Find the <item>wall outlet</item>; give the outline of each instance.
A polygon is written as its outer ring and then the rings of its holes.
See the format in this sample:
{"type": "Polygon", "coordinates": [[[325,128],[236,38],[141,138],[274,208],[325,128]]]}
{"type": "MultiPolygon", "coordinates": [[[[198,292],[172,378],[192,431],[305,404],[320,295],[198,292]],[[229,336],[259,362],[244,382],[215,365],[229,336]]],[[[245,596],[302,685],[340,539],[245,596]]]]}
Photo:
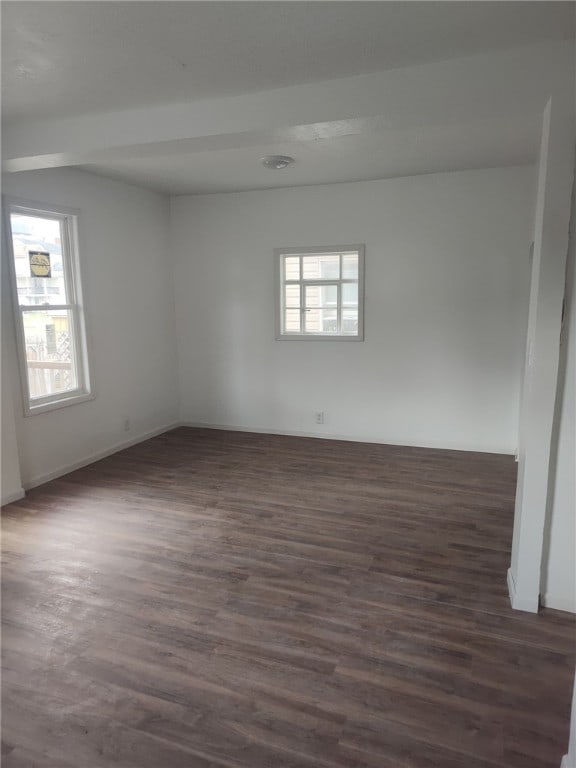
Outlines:
{"type": "Polygon", "coordinates": [[[315,423],[318,424],[324,424],[325,422],[325,413],[322,411],[319,411],[315,412],[315,423]]]}
{"type": "Polygon", "coordinates": [[[124,422],[124,431],[130,431],[131,428],[130,419],[126,418],[124,422]]]}

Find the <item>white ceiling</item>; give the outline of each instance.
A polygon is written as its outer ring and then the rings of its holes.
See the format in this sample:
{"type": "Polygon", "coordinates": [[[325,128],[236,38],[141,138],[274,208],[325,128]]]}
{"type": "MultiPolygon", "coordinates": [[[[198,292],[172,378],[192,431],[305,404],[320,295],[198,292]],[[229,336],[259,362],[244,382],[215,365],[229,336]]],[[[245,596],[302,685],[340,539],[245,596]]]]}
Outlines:
{"type": "Polygon", "coordinates": [[[573,80],[571,46],[553,42],[574,38],[574,2],[435,2],[142,2],[138,1],[42,2],[2,2],[4,167],[11,172],[71,165],[170,194],[201,193],[329,183],[534,162],[537,155],[542,107],[552,79],[573,80]],[[294,155],[296,164],[278,173],[264,169],[258,161],[265,153],[294,155]]]}
{"type": "Polygon", "coordinates": [[[515,120],[477,121],[466,124],[431,126],[393,131],[365,131],[355,134],[311,141],[287,142],[151,157],[117,158],[113,161],[82,166],[86,170],[174,195],[236,191],[378,179],[453,170],[529,164],[534,162],[540,137],[540,119],[524,116],[515,120]],[[261,165],[260,158],[268,154],[293,155],[296,159],[295,164],[281,171],[271,171],[261,165]]]}
{"type": "Polygon", "coordinates": [[[5,120],[73,115],[241,94],[440,60],[544,40],[568,38],[574,31],[574,4],[567,2],[499,2],[28,2],[2,2],[2,46],[3,114],[5,120]]]}

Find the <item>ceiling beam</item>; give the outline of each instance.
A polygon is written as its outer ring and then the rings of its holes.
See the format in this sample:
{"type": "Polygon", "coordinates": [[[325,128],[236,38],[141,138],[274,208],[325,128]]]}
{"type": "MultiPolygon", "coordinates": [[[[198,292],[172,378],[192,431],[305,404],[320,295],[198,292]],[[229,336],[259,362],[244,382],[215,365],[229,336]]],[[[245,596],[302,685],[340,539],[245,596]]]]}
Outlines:
{"type": "Polygon", "coordinates": [[[249,95],[180,104],[158,105],[146,108],[49,120],[23,120],[4,126],[4,169],[10,172],[100,162],[120,155],[137,157],[247,146],[266,140],[304,141],[372,130],[399,130],[416,126],[451,124],[524,114],[540,114],[551,93],[558,88],[569,90],[573,52],[572,43],[546,43],[506,51],[346,78],[273,90],[249,95]]]}

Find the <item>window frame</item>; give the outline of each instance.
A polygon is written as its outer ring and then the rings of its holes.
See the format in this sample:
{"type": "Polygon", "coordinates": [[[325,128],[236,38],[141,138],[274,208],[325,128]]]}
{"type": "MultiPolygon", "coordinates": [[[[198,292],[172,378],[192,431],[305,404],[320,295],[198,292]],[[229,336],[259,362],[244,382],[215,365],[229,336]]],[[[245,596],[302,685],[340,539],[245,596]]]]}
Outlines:
{"type": "MultiPolygon", "coordinates": [[[[278,248],[274,249],[275,269],[275,337],[277,341],[345,341],[360,342],[364,341],[365,268],[365,247],[362,243],[353,245],[323,246],[278,248]],[[342,308],[341,297],[341,288],[344,283],[358,284],[358,333],[354,335],[348,334],[331,334],[309,333],[287,333],[283,332],[284,300],[284,286],[292,284],[299,284],[302,292],[307,285],[338,285],[338,299],[336,305],[337,315],[342,308]],[[304,280],[301,272],[299,281],[288,281],[284,280],[283,261],[285,256],[301,256],[321,254],[341,254],[350,252],[358,254],[358,281],[342,278],[341,273],[339,278],[304,280]]],[[[301,298],[301,311],[303,311],[301,298]]]]}
{"type": "Polygon", "coordinates": [[[24,416],[29,416],[88,401],[94,398],[89,362],[89,345],[86,329],[85,304],[83,294],[79,252],[78,221],[81,212],[77,209],[4,196],[4,216],[10,287],[24,416]],[[63,304],[53,304],[21,305],[19,299],[11,220],[12,213],[60,221],[63,268],[67,293],[67,302],[63,304]],[[62,310],[69,313],[74,344],[74,360],[77,385],[74,389],[34,398],[30,394],[24,325],[24,312],[45,311],[62,310]]]}

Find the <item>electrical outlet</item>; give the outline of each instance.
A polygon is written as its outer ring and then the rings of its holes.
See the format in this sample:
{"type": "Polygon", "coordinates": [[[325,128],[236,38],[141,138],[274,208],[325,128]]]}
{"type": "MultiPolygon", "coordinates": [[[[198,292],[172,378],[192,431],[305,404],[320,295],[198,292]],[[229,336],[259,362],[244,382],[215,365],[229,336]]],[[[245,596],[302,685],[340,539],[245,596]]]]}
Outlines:
{"type": "Polygon", "coordinates": [[[127,418],[124,422],[124,431],[130,431],[131,426],[130,421],[131,420],[127,418]]]}
{"type": "Polygon", "coordinates": [[[325,420],[325,413],[322,411],[319,411],[315,412],[315,423],[318,424],[324,424],[325,420]]]}

